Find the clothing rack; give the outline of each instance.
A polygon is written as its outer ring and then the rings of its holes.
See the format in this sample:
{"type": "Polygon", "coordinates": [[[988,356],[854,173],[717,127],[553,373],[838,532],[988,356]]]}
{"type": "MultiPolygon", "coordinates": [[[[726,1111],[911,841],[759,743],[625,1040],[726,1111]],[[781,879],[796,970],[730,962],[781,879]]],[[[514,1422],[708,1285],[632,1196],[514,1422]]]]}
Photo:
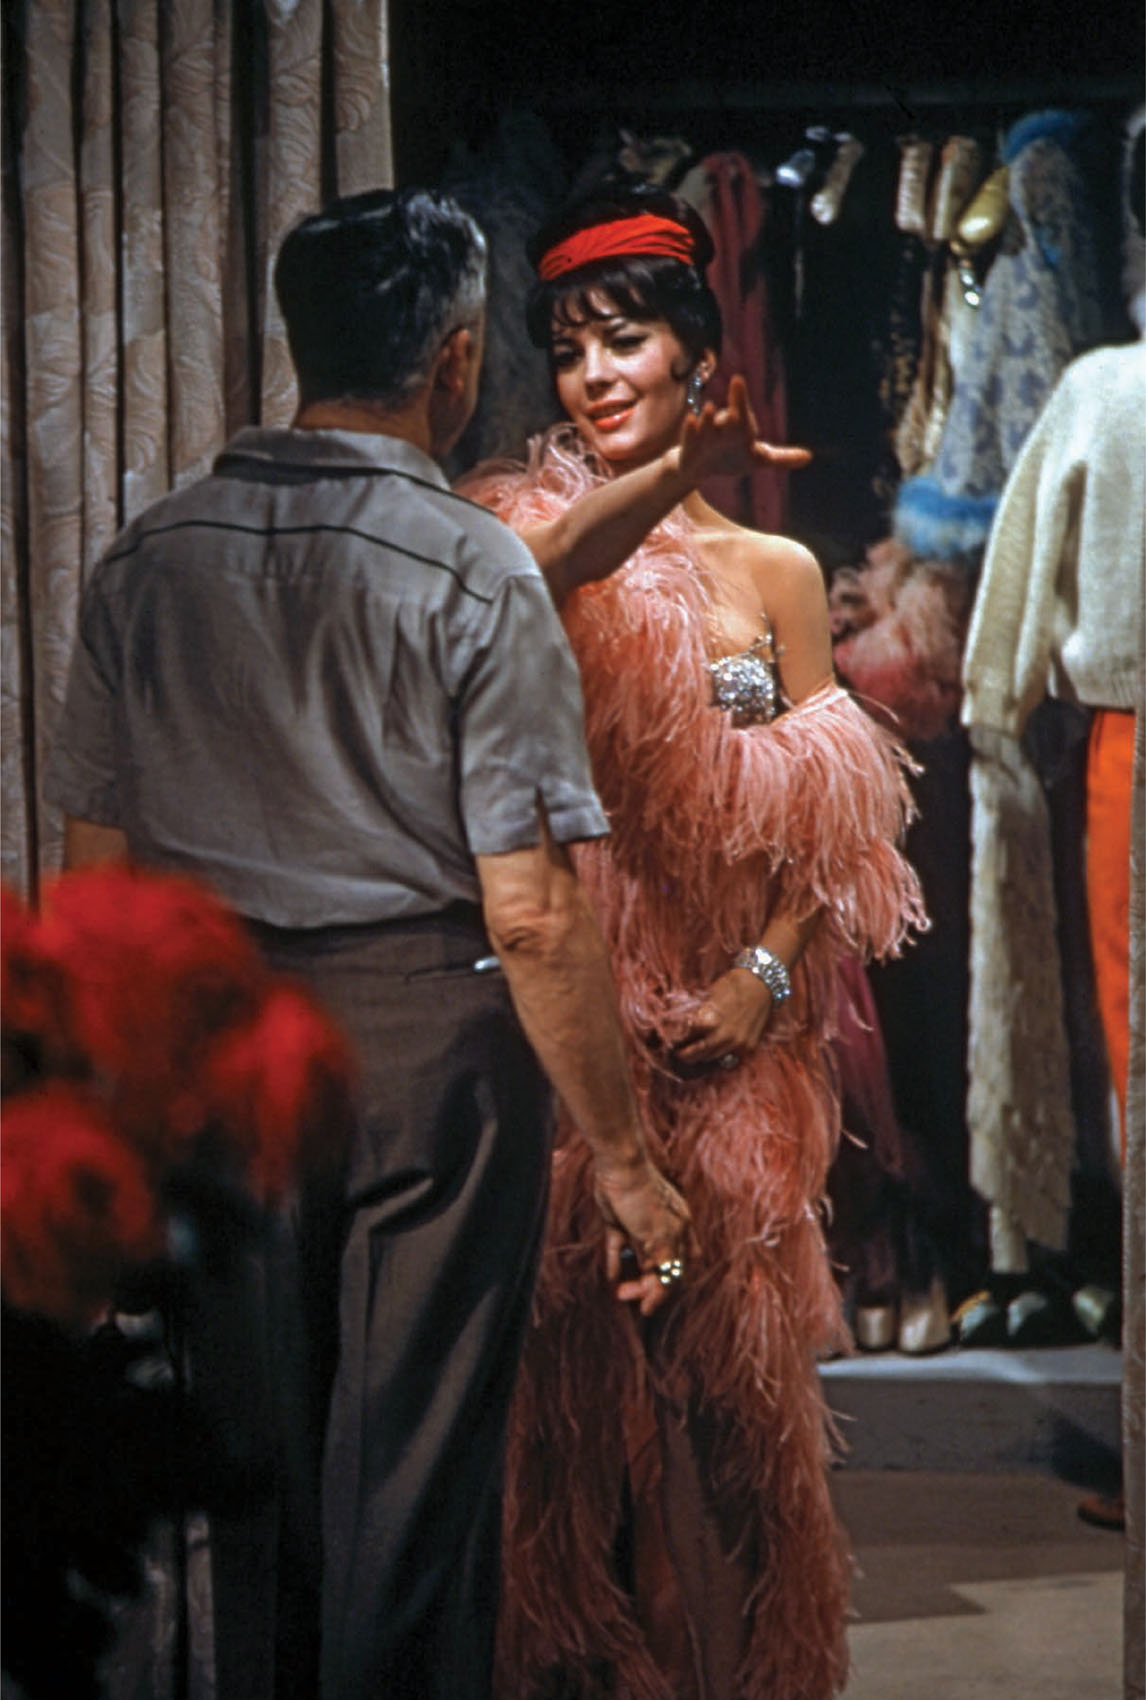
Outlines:
{"type": "Polygon", "coordinates": [[[586,110],[678,115],[699,112],[779,113],[784,111],[872,109],[899,110],[909,122],[920,108],[976,108],[1061,106],[1075,108],[1109,104],[1133,105],[1146,97],[1144,79],[1128,74],[1052,78],[1037,76],[993,82],[988,79],[956,80],[923,84],[896,84],[752,81],[715,84],[698,80],[606,87],[600,83],[573,85],[546,97],[546,109],[564,112],[586,110]]]}

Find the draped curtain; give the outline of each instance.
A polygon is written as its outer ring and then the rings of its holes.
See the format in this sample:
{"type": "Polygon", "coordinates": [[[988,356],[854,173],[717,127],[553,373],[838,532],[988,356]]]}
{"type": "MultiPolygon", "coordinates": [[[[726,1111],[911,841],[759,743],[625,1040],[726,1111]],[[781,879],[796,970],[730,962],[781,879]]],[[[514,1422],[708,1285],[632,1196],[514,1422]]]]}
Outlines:
{"type": "Polygon", "coordinates": [[[41,796],[44,762],[57,724],[83,581],[118,528],[165,491],[202,475],[229,434],[247,422],[284,423],[293,411],[293,383],[285,337],[269,282],[281,234],[323,198],[392,183],[386,0],[4,0],[2,455],[2,603],[0,607],[0,877],[27,896],[60,861],[62,822],[41,796]]]}

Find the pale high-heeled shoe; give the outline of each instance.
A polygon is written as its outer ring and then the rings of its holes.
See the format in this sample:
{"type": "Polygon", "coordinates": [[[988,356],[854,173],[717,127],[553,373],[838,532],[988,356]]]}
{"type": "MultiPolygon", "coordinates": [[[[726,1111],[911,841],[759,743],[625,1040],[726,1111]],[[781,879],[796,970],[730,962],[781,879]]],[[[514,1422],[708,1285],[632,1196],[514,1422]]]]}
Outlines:
{"type": "Polygon", "coordinates": [[[905,1296],[901,1303],[897,1343],[899,1351],[907,1355],[925,1355],[943,1350],[951,1344],[952,1328],[945,1285],[941,1276],[935,1275],[925,1293],[905,1296]]]}
{"type": "Polygon", "coordinates": [[[857,1306],[855,1313],[853,1331],[856,1344],[860,1350],[870,1352],[889,1350],[895,1344],[898,1316],[898,1306],[894,1303],[887,1304],[857,1306]]]}

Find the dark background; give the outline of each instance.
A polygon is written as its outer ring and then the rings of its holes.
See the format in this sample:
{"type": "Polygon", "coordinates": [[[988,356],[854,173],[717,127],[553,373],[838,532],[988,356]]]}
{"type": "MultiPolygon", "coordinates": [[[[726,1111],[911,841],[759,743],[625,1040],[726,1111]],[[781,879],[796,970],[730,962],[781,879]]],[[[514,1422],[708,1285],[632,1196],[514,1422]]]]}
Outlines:
{"type": "MultiPolygon", "coordinates": [[[[1016,119],[1051,106],[1086,112],[1095,122],[1087,160],[1094,222],[1111,297],[1111,342],[1129,336],[1119,293],[1120,208],[1117,201],[1124,121],[1146,92],[1146,7],[1141,0],[1074,0],[1064,5],[1004,0],[834,0],[781,6],[728,0],[579,0],[524,6],[504,0],[391,0],[391,92],[398,181],[479,185],[478,216],[498,211],[499,172],[511,178],[521,207],[527,192],[559,197],[594,164],[616,156],[619,125],[644,138],[679,135],[696,158],[729,149],[768,169],[789,158],[810,123],[851,130],[866,146],[842,218],[828,232],[807,225],[797,245],[789,196],[769,200],[769,287],[775,326],[785,351],[790,436],[813,447],[817,458],[793,494],[788,529],[814,549],[826,569],[859,559],[866,543],[887,533],[888,519],[876,486],[887,422],[879,410],[871,339],[886,330],[896,257],[904,245],[892,222],[900,136],[971,134],[991,153],[1016,119]],[[796,323],[792,256],[799,245],[806,260],[803,323],[796,323]]],[[[956,733],[927,747],[921,799],[923,818],[909,849],[923,876],[936,929],[901,961],[873,972],[900,1120],[929,1155],[925,1230],[939,1252],[952,1302],[974,1288],[986,1266],[985,1221],[969,1190],[964,1119],[969,821],[965,742],[956,733]]],[[[1072,1251],[1087,1277],[1118,1285],[1118,1199],[1107,1179],[1080,1174],[1072,1251]]],[[[1102,1122],[1079,1098],[1079,1127],[1102,1122]]],[[[931,1255],[920,1238],[915,1280],[931,1255]]]]}
{"type": "Polygon", "coordinates": [[[665,4],[594,0],[528,6],[506,0],[397,0],[390,13],[392,86],[399,181],[435,181],[456,137],[478,147],[507,108],[525,105],[540,113],[571,160],[584,155],[603,116],[645,130],[683,124],[703,148],[739,141],[763,109],[835,112],[866,107],[870,124],[881,111],[891,131],[901,132],[933,110],[945,108],[944,117],[998,103],[1001,121],[1033,105],[1131,104],[1141,96],[1146,38],[1146,9],[1140,0],[1073,0],[1067,5],[1000,0],[830,0],[826,3],[773,6],[736,0],[691,0],[665,4]]]}

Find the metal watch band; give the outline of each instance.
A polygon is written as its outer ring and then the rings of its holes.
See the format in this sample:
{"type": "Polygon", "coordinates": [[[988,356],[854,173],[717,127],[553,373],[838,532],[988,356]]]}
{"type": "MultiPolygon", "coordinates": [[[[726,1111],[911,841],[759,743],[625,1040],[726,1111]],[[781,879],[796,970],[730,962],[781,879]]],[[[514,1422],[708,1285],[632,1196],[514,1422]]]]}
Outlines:
{"type": "Polygon", "coordinates": [[[753,974],[768,988],[774,1004],[778,1006],[791,996],[791,983],[788,971],[781,959],[760,945],[742,950],[733,960],[732,966],[745,969],[753,974]]]}

